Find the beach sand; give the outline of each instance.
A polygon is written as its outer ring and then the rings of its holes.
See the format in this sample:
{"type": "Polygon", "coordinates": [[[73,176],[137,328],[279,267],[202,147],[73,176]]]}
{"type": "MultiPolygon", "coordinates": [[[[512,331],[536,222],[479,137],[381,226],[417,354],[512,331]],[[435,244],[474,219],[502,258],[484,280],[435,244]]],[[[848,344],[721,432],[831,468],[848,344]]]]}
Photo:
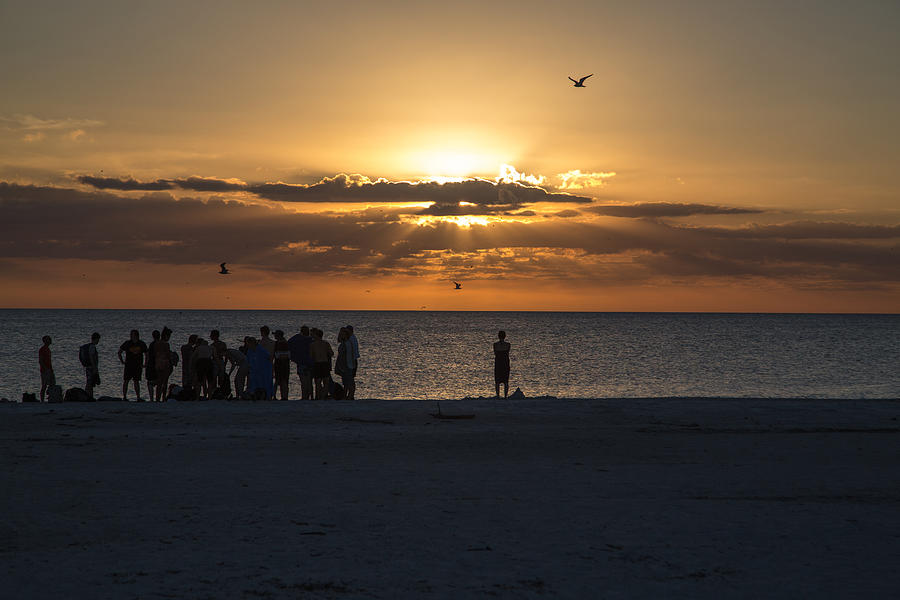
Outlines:
{"type": "Polygon", "coordinates": [[[6,598],[275,598],[780,597],[887,597],[900,588],[900,401],[624,399],[620,400],[442,401],[444,414],[474,413],[475,419],[438,420],[433,402],[410,401],[135,404],[129,403],[1,405],[0,581],[6,598]]]}

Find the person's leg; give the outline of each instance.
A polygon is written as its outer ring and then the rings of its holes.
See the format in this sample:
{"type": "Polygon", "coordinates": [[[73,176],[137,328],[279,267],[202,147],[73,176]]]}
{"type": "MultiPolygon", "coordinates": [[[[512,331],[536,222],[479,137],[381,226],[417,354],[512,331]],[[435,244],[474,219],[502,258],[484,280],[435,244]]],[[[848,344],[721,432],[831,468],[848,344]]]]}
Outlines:
{"type": "Polygon", "coordinates": [[[303,367],[300,372],[300,377],[302,396],[303,400],[310,400],[313,396],[313,388],[311,374],[308,367],[303,367]]]}
{"type": "Polygon", "coordinates": [[[123,379],[122,394],[122,398],[123,400],[127,400],[127,391],[129,379],[126,371],[126,375],[123,379]]]}
{"type": "Polygon", "coordinates": [[[45,400],[45,395],[47,387],[48,387],[46,383],[42,383],[42,385],[40,391],[40,401],[43,403],[45,400]]]}
{"type": "Polygon", "coordinates": [[[94,373],[92,369],[85,369],[85,375],[86,379],[85,390],[90,398],[93,398],[94,377],[94,373]]]}
{"type": "Polygon", "coordinates": [[[140,391],[140,381],[137,377],[133,381],[133,387],[135,392],[136,400],[139,401],[141,400],[140,391]]]}
{"type": "Polygon", "coordinates": [[[495,381],[495,397],[498,398],[500,397],[500,381],[495,381]]]}
{"type": "Polygon", "coordinates": [[[504,381],[503,383],[504,393],[504,398],[507,398],[508,396],[508,385],[509,387],[508,381],[504,381]]]}

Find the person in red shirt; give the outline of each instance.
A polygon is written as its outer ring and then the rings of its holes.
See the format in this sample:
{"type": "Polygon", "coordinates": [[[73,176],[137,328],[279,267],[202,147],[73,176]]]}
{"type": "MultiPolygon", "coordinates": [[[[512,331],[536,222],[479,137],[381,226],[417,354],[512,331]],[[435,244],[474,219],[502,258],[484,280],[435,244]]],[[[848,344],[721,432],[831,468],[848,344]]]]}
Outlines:
{"type": "Polygon", "coordinates": [[[52,340],[50,336],[42,336],[43,345],[38,351],[41,380],[40,398],[41,402],[45,402],[45,394],[48,387],[52,385],[56,385],[55,375],[52,366],[50,346],[52,340]]]}

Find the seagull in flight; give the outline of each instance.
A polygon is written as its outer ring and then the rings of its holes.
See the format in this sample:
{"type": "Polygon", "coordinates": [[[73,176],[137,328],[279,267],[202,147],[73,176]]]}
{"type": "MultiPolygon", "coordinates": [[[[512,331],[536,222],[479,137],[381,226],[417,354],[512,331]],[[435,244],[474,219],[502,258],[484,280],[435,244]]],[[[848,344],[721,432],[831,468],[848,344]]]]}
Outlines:
{"type": "Polygon", "coordinates": [[[455,289],[457,290],[461,289],[462,284],[458,282],[454,281],[455,289]]]}
{"type": "Polygon", "coordinates": [[[567,77],[573,82],[574,87],[586,87],[583,82],[588,78],[590,77],[594,74],[590,74],[590,75],[582,77],[578,80],[575,79],[571,77],[567,77]]]}
{"type": "Polygon", "coordinates": [[[219,274],[221,274],[225,275],[230,274],[230,272],[226,267],[226,263],[224,262],[220,264],[220,269],[219,274]]]}

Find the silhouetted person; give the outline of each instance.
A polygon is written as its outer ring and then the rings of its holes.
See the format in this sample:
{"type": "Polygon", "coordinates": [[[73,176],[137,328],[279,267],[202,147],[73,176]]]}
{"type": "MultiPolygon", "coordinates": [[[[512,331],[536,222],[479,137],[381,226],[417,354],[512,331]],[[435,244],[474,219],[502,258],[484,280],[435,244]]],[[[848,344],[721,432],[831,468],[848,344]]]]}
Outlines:
{"type": "Polygon", "coordinates": [[[154,330],[152,333],[152,340],[148,346],[148,350],[146,360],[145,376],[147,381],[148,397],[151,402],[155,400],[155,388],[157,384],[156,361],[156,347],[161,337],[160,331],[154,330]]]}
{"type": "Polygon", "coordinates": [[[351,393],[355,386],[354,378],[356,369],[352,366],[354,361],[353,357],[354,351],[352,342],[350,340],[350,331],[345,327],[340,330],[338,336],[337,341],[338,349],[335,364],[334,372],[341,377],[345,395],[344,398],[349,400],[353,399],[351,393]]]}
{"type": "Polygon", "coordinates": [[[503,384],[504,388],[504,399],[508,396],[509,379],[510,369],[510,359],[509,355],[511,346],[510,343],[505,341],[506,335],[505,331],[498,331],[499,340],[493,344],[495,359],[494,372],[496,397],[500,397],[500,385],[503,384]]]}
{"type": "Polygon", "coordinates": [[[50,347],[52,341],[51,337],[45,335],[42,339],[43,344],[40,348],[38,354],[41,379],[40,399],[41,403],[45,401],[45,394],[48,387],[56,384],[55,374],[53,370],[50,347]]]}
{"type": "MultiPolygon", "coordinates": [[[[234,387],[235,397],[240,398],[245,389],[249,372],[249,365],[246,355],[239,348],[229,348],[226,352],[226,364],[231,361],[231,367],[228,373],[229,378],[236,368],[237,370],[234,379],[234,387]]],[[[246,344],[248,338],[244,338],[244,344],[246,344]]]]}
{"type": "Polygon", "coordinates": [[[140,338],[138,330],[131,330],[129,340],[125,341],[120,347],[118,351],[118,357],[120,361],[124,366],[122,393],[122,399],[127,401],[127,391],[129,381],[133,381],[133,386],[138,403],[142,401],[140,389],[141,374],[145,366],[145,360],[148,350],[147,346],[140,338]]]}
{"type": "Polygon", "coordinates": [[[181,346],[182,382],[183,389],[193,389],[195,382],[192,369],[192,354],[198,338],[197,334],[191,334],[188,339],[187,343],[181,346]]]}
{"type": "MultiPolygon", "coordinates": [[[[347,400],[354,400],[356,387],[355,382],[355,378],[359,364],[360,357],[358,340],[355,334],[352,324],[345,327],[349,334],[348,341],[353,349],[348,354],[347,363],[352,372],[352,377],[350,383],[350,387],[345,389],[347,400]]],[[[347,387],[345,383],[345,388],[347,387]]]]}
{"type": "Polygon", "coordinates": [[[288,341],[290,351],[291,359],[296,365],[297,374],[300,380],[301,388],[301,396],[303,400],[307,400],[312,399],[313,388],[312,383],[312,358],[310,352],[310,345],[314,339],[310,336],[310,330],[305,324],[300,328],[300,333],[291,337],[288,341]]]}
{"type": "Polygon", "coordinates": [[[249,369],[249,382],[248,389],[255,397],[263,395],[266,400],[270,400],[274,394],[272,379],[272,360],[265,348],[256,342],[255,338],[251,337],[247,339],[247,358],[249,369]]]}
{"type": "Polygon", "coordinates": [[[274,360],[275,345],[275,341],[269,337],[270,331],[269,327],[264,325],[265,326],[260,327],[260,332],[261,336],[258,341],[258,345],[263,347],[270,356],[270,360],[274,360]]]}
{"type": "Polygon", "coordinates": [[[285,339],[283,330],[275,330],[274,360],[273,362],[275,386],[280,392],[281,400],[284,401],[288,400],[289,396],[290,358],[290,347],[288,341],[285,339]]]}
{"type": "Polygon", "coordinates": [[[225,354],[227,349],[227,345],[219,339],[220,333],[216,328],[210,332],[210,347],[212,352],[213,370],[213,375],[215,382],[215,388],[224,387],[228,384],[226,381],[227,377],[225,373],[225,354]]]}
{"type": "Polygon", "coordinates": [[[329,343],[323,339],[323,331],[317,328],[312,330],[314,340],[310,345],[310,352],[313,363],[313,376],[315,388],[315,396],[316,400],[323,400],[327,397],[329,385],[331,366],[331,359],[334,353],[329,343]]]}
{"type": "Polygon", "coordinates": [[[195,393],[195,399],[199,399],[201,395],[208,400],[210,385],[213,375],[212,350],[205,339],[198,338],[196,347],[194,349],[191,356],[192,364],[191,368],[196,382],[195,393]]]}
{"type": "Polygon", "coordinates": [[[157,381],[156,392],[156,400],[160,402],[167,400],[168,396],[168,385],[169,379],[173,371],[173,363],[172,352],[169,343],[172,331],[165,326],[161,334],[161,339],[157,342],[155,356],[155,364],[157,381]]]}
{"type": "Polygon", "coordinates": [[[85,390],[90,398],[93,398],[93,392],[94,386],[100,384],[99,365],[99,359],[96,347],[100,340],[101,335],[97,332],[93,332],[90,343],[81,346],[79,353],[80,360],[85,370],[85,390]]]}

